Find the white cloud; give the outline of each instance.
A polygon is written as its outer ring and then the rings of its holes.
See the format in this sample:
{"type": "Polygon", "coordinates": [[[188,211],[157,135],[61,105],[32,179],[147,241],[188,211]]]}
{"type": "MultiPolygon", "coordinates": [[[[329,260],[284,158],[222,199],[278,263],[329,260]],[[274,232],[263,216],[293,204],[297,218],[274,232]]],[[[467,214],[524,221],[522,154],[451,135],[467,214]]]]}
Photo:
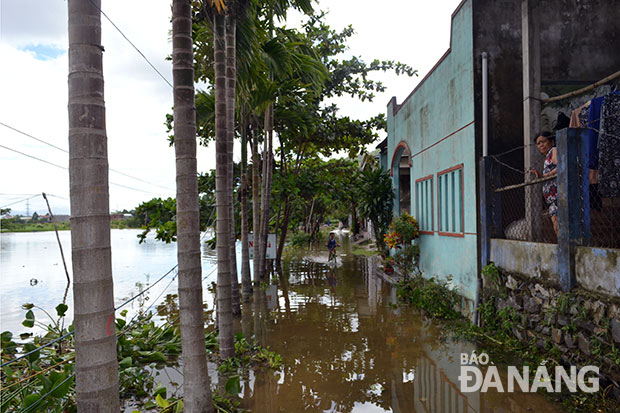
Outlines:
{"type": "MultiPolygon", "coordinates": [[[[47,60],[37,59],[34,46],[41,45],[66,49],[67,45],[67,19],[66,0],[2,0],[0,4],[0,55],[3,63],[0,67],[0,121],[60,147],[67,148],[67,53],[47,60]]],[[[172,90],[102,15],[102,27],[107,131],[109,139],[109,158],[111,168],[174,189],[175,179],[174,149],[168,146],[164,121],[172,106],[172,90]]],[[[332,27],[340,29],[351,23],[357,32],[350,42],[350,53],[369,61],[375,58],[398,60],[420,70],[420,77],[411,79],[387,74],[376,75],[388,88],[387,92],[377,96],[373,103],[363,103],[345,98],[338,100],[344,114],[365,118],[384,111],[388,101],[394,94],[400,103],[449,46],[450,15],[458,4],[459,0],[449,0],[431,3],[419,0],[395,0],[377,3],[369,0],[322,1],[319,7],[331,10],[328,19],[332,27]]],[[[168,80],[172,81],[170,62],[164,59],[171,53],[170,34],[170,3],[150,0],[118,1],[103,0],[102,9],[168,80]]],[[[68,172],[0,148],[0,205],[5,205],[20,196],[3,194],[29,194],[44,191],[68,198],[68,172]]],[[[145,184],[111,172],[109,181],[153,192],[146,194],[114,186],[110,187],[110,209],[132,208],[154,196],[173,196],[175,192],[145,184]]],[[[68,155],[0,126],[0,144],[61,165],[68,165],[68,155]]],[[[215,167],[214,148],[199,148],[199,170],[206,170],[215,167]]],[[[50,199],[55,213],[67,213],[69,205],[64,199],[50,199]]],[[[30,210],[45,211],[41,197],[31,200],[30,210]]],[[[14,210],[25,210],[24,203],[15,206],[14,210]]]]}

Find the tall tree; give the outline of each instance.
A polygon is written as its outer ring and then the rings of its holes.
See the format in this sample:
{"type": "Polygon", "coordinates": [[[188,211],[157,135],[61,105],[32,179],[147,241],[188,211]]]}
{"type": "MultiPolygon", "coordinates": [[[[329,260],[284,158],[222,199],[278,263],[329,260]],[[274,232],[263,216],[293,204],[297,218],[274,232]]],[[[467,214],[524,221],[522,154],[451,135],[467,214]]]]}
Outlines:
{"type": "Polygon", "coordinates": [[[218,267],[217,288],[217,316],[219,332],[219,339],[220,357],[224,359],[234,356],[231,289],[231,219],[231,196],[232,186],[227,185],[230,167],[229,148],[227,132],[226,111],[226,19],[223,9],[213,10],[214,60],[215,82],[215,132],[216,154],[216,198],[217,220],[217,263],[218,267]]]}
{"type": "Polygon", "coordinates": [[[249,231],[248,224],[248,198],[249,180],[247,172],[247,130],[245,116],[244,116],[241,123],[242,147],[241,178],[241,184],[239,189],[241,209],[241,232],[242,254],[241,274],[242,282],[242,296],[245,303],[249,302],[252,291],[249,261],[249,239],[248,235],[249,231]]]}
{"type": "Polygon", "coordinates": [[[200,214],[199,210],[196,147],[196,127],[192,27],[192,6],[190,0],[173,0],[173,16],[172,20],[173,46],[174,118],[174,142],[176,158],[177,201],[176,210],[177,218],[178,258],[178,286],[183,365],[185,409],[190,412],[212,412],[213,408],[207,364],[204,326],[200,239],[200,214]]]}
{"type": "MultiPolygon", "coordinates": [[[[233,194],[234,190],[233,169],[233,159],[235,128],[235,116],[236,68],[236,31],[238,14],[243,6],[243,0],[229,0],[227,5],[226,22],[226,132],[228,148],[228,161],[230,164],[228,180],[228,185],[230,188],[230,197],[231,217],[234,217],[234,203],[233,194]]],[[[231,233],[231,281],[232,313],[237,316],[241,315],[239,287],[237,269],[235,219],[230,219],[231,233]]]]}
{"type": "Polygon", "coordinates": [[[100,0],[85,1],[68,0],[69,67],[68,84],[69,143],[70,157],[69,164],[72,254],[74,306],[76,393],[77,408],[81,411],[118,412],[120,408],[118,385],[118,366],[116,348],[113,283],[111,260],[107,140],[106,134],[100,15],[100,0]]]}
{"type": "Polygon", "coordinates": [[[354,192],[358,198],[360,208],[360,217],[371,220],[376,241],[376,245],[380,253],[385,253],[386,249],[384,237],[392,220],[393,210],[393,200],[394,196],[392,186],[391,178],[388,172],[378,167],[374,169],[367,168],[363,171],[358,190],[354,192]]]}

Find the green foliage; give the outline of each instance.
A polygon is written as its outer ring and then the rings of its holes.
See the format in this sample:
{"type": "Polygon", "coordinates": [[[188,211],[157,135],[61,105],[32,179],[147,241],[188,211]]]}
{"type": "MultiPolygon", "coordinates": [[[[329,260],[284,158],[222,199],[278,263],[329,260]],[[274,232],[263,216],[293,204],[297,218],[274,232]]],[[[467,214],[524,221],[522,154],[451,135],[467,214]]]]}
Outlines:
{"type": "Polygon", "coordinates": [[[385,170],[378,168],[373,170],[368,168],[362,172],[356,194],[358,198],[360,217],[371,220],[378,248],[380,253],[384,253],[386,249],[383,236],[387,231],[393,216],[393,194],[391,178],[385,170]]]}
{"type": "Polygon", "coordinates": [[[395,248],[397,251],[393,257],[406,279],[414,269],[416,269],[419,261],[419,246],[411,243],[419,237],[419,227],[417,222],[412,216],[405,212],[400,216],[393,220],[389,227],[389,230],[384,239],[386,244],[390,248],[395,248]]]}
{"type": "Polygon", "coordinates": [[[288,245],[293,248],[297,248],[306,247],[309,245],[310,241],[310,234],[303,232],[293,232],[289,237],[289,243],[288,245]]]}
{"type": "MultiPolygon", "coordinates": [[[[73,412],[77,410],[72,395],[74,391],[73,364],[73,355],[70,350],[74,339],[70,336],[64,340],[46,348],[35,352],[18,361],[2,368],[2,389],[0,411],[15,410],[29,408],[32,412],[55,411],[62,411],[73,412]]],[[[21,307],[26,311],[22,325],[30,329],[36,327],[42,329],[44,333],[33,337],[32,333],[19,334],[22,340],[31,340],[19,345],[13,340],[13,333],[6,331],[1,334],[2,342],[2,362],[19,357],[19,353],[28,353],[49,342],[71,331],[72,327],[64,328],[64,316],[68,308],[65,304],[61,304],[56,307],[56,312],[60,318],[56,320],[44,310],[28,302],[21,307]],[[49,318],[50,324],[45,324],[36,317],[34,310],[42,312],[49,318]]]]}
{"type": "MultiPolygon", "coordinates": [[[[34,223],[16,218],[7,219],[3,218],[1,221],[2,232],[38,232],[55,231],[54,224],[50,222],[38,222],[34,223]]],[[[60,222],[56,224],[56,227],[59,231],[64,230],[70,230],[70,223],[68,222],[60,222]]]]}
{"type": "MultiPolygon", "coordinates": [[[[154,229],[156,239],[167,243],[176,242],[177,225],[176,222],[176,199],[170,197],[164,200],[160,198],[154,198],[149,201],[141,203],[135,210],[135,217],[140,223],[144,231],[137,236],[141,243],[145,241],[148,233],[154,229]]],[[[200,226],[203,231],[209,226],[213,225],[215,218],[215,171],[211,170],[209,173],[199,174],[197,178],[199,191],[200,226]]]]}
{"type": "Polygon", "coordinates": [[[499,280],[499,270],[496,266],[494,262],[491,262],[485,266],[482,270],[482,275],[486,278],[494,282],[498,282],[499,280]]]}
{"type": "Polygon", "coordinates": [[[449,288],[448,284],[450,280],[446,282],[431,278],[427,280],[420,276],[416,276],[404,281],[400,282],[397,287],[397,292],[399,299],[423,310],[433,317],[449,320],[454,320],[461,319],[462,315],[455,309],[459,308],[460,298],[456,290],[449,288]]]}
{"type": "Polygon", "coordinates": [[[396,233],[399,239],[399,243],[402,245],[407,245],[411,244],[411,242],[419,237],[419,227],[417,221],[412,216],[405,212],[403,212],[400,216],[392,221],[390,228],[394,233],[396,233]]]}

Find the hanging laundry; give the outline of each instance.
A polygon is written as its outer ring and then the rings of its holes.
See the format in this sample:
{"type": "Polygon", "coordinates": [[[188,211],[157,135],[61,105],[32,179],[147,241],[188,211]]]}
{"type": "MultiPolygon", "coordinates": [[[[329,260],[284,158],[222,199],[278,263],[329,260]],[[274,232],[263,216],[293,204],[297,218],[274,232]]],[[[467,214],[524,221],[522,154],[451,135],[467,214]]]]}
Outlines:
{"type": "Polygon", "coordinates": [[[601,116],[598,147],[599,147],[599,192],[602,197],[615,197],[620,195],[620,95],[611,93],[605,97],[601,110],[601,116]]]}
{"type": "Polygon", "coordinates": [[[588,109],[590,104],[590,100],[583,105],[574,110],[571,114],[570,122],[569,127],[572,128],[586,128],[587,126],[588,109]]]}
{"type": "Polygon", "coordinates": [[[588,132],[589,159],[588,166],[591,169],[598,169],[598,144],[600,124],[601,108],[606,97],[602,96],[591,100],[589,108],[587,124],[588,132]]]}

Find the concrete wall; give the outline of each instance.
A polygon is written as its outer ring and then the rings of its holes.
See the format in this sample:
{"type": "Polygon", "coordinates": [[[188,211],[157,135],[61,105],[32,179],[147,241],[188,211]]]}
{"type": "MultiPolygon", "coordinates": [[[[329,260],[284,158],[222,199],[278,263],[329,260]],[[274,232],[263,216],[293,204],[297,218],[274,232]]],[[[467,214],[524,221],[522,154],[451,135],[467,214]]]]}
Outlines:
{"type": "Polygon", "coordinates": [[[494,262],[498,267],[510,273],[514,273],[533,278],[540,278],[548,282],[557,283],[558,266],[557,249],[557,244],[547,244],[521,241],[498,239],[491,239],[491,243],[490,260],[494,262]]]}
{"type": "MultiPolygon", "coordinates": [[[[488,56],[488,104],[489,112],[488,135],[489,154],[497,154],[522,145],[523,135],[523,87],[522,76],[521,1],[473,0],[474,49],[473,53],[474,65],[475,103],[476,119],[482,119],[482,74],[481,53],[486,52],[488,56]]],[[[517,151],[514,157],[514,166],[521,168],[523,162],[522,152],[517,151]]],[[[482,142],[481,121],[476,126],[477,141],[482,142]]]]}
{"type": "MultiPolygon", "coordinates": [[[[620,0],[539,0],[540,25],[540,43],[542,90],[552,96],[568,92],[567,87],[574,89],[590,84],[620,70],[620,32],[617,25],[620,20],[620,0]]],[[[477,119],[481,119],[481,52],[488,52],[489,88],[489,154],[497,154],[523,145],[523,102],[521,1],[501,0],[473,0],[474,63],[475,67],[474,79],[476,95],[475,106],[477,119]]],[[[501,158],[516,169],[523,169],[523,151],[517,151],[501,158]]],[[[573,109],[589,99],[578,98],[571,102],[552,104],[559,107],[569,106],[573,109]]],[[[553,119],[543,119],[542,127],[550,130],[558,111],[553,109],[553,119]]],[[[481,142],[481,123],[476,123],[477,142],[481,142]]]]}
{"type": "MultiPolygon", "coordinates": [[[[558,253],[556,244],[548,244],[499,239],[491,239],[491,246],[490,259],[500,268],[508,273],[517,274],[530,279],[539,279],[551,284],[558,284],[558,253]]],[[[620,297],[620,250],[612,249],[585,247],[575,247],[575,255],[576,275],[578,287],[589,291],[614,297],[620,297]]]]}
{"type": "Polygon", "coordinates": [[[620,69],[620,33],[618,27],[620,20],[620,0],[540,0],[541,32],[541,60],[542,82],[557,81],[581,81],[588,83],[597,81],[615,72],[620,69]]]}
{"type": "Polygon", "coordinates": [[[575,261],[577,284],[582,288],[599,293],[608,294],[613,296],[620,297],[620,250],[616,249],[595,248],[585,247],[576,247],[575,261]]]}
{"type": "Polygon", "coordinates": [[[385,153],[381,152],[380,155],[379,159],[380,161],[379,163],[381,168],[388,171],[389,167],[387,153],[385,153]]]}
{"type": "MultiPolygon", "coordinates": [[[[452,275],[454,284],[463,296],[471,300],[475,300],[477,280],[477,235],[476,165],[474,119],[474,110],[472,2],[468,0],[462,3],[452,16],[451,45],[449,50],[402,104],[398,105],[393,98],[388,105],[388,165],[391,165],[397,145],[402,141],[406,142],[411,154],[411,202],[413,215],[416,216],[415,179],[433,175],[433,204],[434,226],[432,234],[422,234],[419,240],[421,253],[420,266],[426,276],[436,275],[442,278],[452,275]],[[463,187],[464,233],[459,237],[439,235],[437,225],[437,173],[460,164],[463,165],[463,187]]],[[[394,177],[394,185],[398,185],[398,178],[394,177]]]]}

